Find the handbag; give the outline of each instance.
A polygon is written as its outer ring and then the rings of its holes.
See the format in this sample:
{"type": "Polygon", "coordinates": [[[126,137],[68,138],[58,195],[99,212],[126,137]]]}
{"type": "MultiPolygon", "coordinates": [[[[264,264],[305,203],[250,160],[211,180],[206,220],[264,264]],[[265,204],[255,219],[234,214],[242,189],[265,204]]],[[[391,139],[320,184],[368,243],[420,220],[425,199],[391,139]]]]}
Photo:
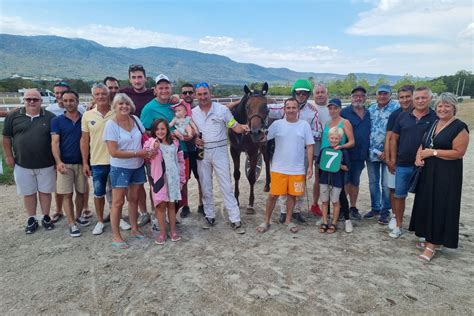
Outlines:
{"type": "MultiPolygon", "coordinates": [[[[419,181],[422,173],[423,168],[424,167],[420,166],[416,168],[416,169],[411,176],[409,181],[409,185],[408,192],[412,193],[416,193],[419,181]]],[[[426,148],[431,148],[432,146],[432,141],[431,143],[432,136],[436,127],[436,120],[432,125],[430,129],[424,134],[421,145],[423,149],[426,148]]]]}

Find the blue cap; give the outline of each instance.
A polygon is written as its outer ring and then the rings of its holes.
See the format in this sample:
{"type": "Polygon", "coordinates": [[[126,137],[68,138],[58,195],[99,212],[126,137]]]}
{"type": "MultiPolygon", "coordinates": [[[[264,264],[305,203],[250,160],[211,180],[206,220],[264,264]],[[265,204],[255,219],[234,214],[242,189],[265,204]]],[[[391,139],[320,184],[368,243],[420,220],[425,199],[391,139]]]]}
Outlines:
{"type": "Polygon", "coordinates": [[[328,106],[331,105],[335,105],[339,107],[342,107],[342,104],[340,99],[338,98],[333,98],[329,100],[328,105],[328,106]]]}
{"type": "Polygon", "coordinates": [[[383,92],[392,93],[392,91],[390,85],[385,84],[381,84],[383,85],[380,85],[376,91],[376,94],[380,93],[378,92],[383,92]]]}

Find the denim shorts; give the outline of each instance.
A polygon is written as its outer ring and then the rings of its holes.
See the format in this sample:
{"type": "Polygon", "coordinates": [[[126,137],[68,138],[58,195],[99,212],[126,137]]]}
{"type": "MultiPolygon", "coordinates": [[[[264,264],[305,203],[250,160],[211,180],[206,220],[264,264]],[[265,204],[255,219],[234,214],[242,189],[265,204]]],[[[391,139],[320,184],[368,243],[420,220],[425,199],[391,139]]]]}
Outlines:
{"type": "Polygon", "coordinates": [[[416,168],[415,166],[398,166],[396,167],[395,178],[395,192],[394,196],[397,198],[404,198],[408,195],[409,184],[412,174],[415,172],[416,168]]]}
{"type": "Polygon", "coordinates": [[[110,165],[96,165],[91,167],[92,174],[93,180],[94,192],[94,196],[98,198],[104,197],[106,194],[107,181],[109,176],[110,170],[110,165]]]}
{"type": "Polygon", "coordinates": [[[131,185],[136,184],[142,184],[146,182],[145,170],[144,166],[134,169],[123,168],[119,167],[111,166],[110,175],[112,188],[127,188],[131,185]]]}
{"type": "Polygon", "coordinates": [[[358,187],[360,184],[361,173],[365,167],[365,161],[361,160],[356,160],[354,161],[350,161],[349,169],[346,173],[346,183],[350,183],[354,186],[358,187]]]}

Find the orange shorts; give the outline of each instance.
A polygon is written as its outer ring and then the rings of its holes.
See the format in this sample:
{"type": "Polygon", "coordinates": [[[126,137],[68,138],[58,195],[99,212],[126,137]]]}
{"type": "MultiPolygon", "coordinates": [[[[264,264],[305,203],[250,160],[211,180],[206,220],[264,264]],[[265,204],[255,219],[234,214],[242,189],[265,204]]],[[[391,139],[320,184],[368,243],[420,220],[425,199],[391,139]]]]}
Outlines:
{"type": "Polygon", "coordinates": [[[305,174],[299,175],[289,175],[276,172],[271,172],[270,194],[275,195],[282,195],[303,196],[305,189],[305,174]]]}

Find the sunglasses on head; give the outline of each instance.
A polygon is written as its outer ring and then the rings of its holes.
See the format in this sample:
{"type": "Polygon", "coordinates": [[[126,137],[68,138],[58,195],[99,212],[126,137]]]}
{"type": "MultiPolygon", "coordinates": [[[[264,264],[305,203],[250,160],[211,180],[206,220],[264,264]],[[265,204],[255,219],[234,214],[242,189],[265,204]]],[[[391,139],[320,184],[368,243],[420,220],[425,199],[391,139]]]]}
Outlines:
{"type": "Polygon", "coordinates": [[[54,85],[54,87],[65,87],[70,88],[70,86],[67,82],[61,81],[60,82],[56,82],[54,85]]]}
{"type": "Polygon", "coordinates": [[[195,92],[193,91],[182,91],[181,93],[184,95],[191,95],[195,92]]]}
{"type": "Polygon", "coordinates": [[[209,88],[209,87],[208,83],[204,82],[200,82],[202,83],[197,83],[195,86],[196,89],[202,87],[209,88]]]}
{"type": "Polygon", "coordinates": [[[144,71],[144,67],[142,65],[138,64],[133,64],[129,66],[129,72],[138,71],[144,71]]]}
{"type": "Polygon", "coordinates": [[[41,100],[42,99],[36,98],[24,98],[24,101],[28,103],[31,102],[37,102],[41,100]]]}

